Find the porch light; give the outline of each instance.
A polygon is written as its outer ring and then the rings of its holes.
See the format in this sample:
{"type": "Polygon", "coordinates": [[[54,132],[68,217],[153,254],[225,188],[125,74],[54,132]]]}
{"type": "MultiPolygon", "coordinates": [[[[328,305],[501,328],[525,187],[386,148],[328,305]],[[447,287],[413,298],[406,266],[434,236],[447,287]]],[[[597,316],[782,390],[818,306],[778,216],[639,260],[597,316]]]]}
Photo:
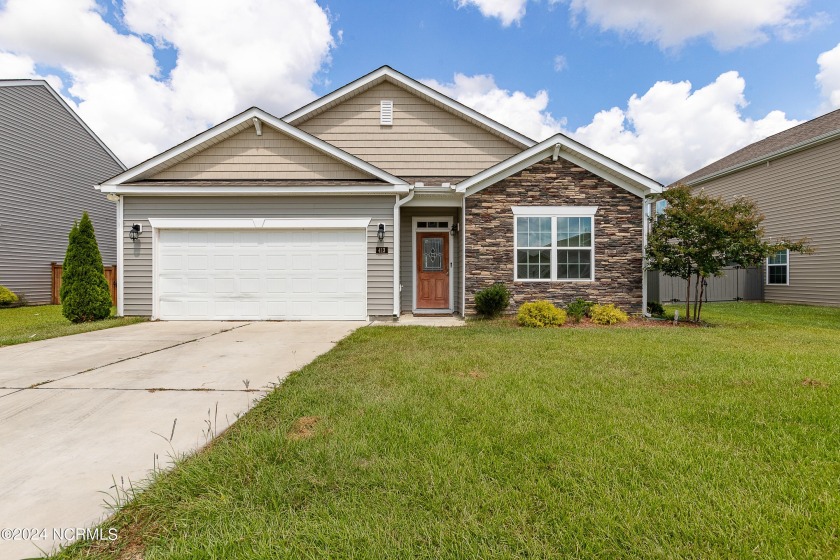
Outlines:
{"type": "Polygon", "coordinates": [[[456,222],[451,226],[450,233],[451,235],[456,236],[460,229],[460,223],[456,222]]]}
{"type": "Polygon", "coordinates": [[[138,239],[139,235],[142,231],[142,226],[139,224],[133,224],[130,230],[129,231],[129,237],[132,241],[136,241],[138,239]]]}
{"type": "Polygon", "coordinates": [[[378,227],[377,236],[379,241],[383,241],[385,236],[385,227],[384,223],[379,223],[378,227]]]}

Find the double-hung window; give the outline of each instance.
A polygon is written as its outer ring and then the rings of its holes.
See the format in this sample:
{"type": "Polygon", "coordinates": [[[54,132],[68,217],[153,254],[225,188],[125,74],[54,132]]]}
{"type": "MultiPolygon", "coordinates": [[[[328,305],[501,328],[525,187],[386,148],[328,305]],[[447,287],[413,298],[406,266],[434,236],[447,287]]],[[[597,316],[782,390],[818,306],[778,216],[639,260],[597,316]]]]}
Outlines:
{"type": "Polygon", "coordinates": [[[778,251],[767,259],[767,279],[765,283],[775,285],[785,285],[789,284],[789,252],[787,249],[778,251]]]}
{"type": "Polygon", "coordinates": [[[518,206],[513,208],[515,224],[515,280],[556,281],[590,281],[594,279],[594,214],[598,207],[538,207],[518,206]]]}

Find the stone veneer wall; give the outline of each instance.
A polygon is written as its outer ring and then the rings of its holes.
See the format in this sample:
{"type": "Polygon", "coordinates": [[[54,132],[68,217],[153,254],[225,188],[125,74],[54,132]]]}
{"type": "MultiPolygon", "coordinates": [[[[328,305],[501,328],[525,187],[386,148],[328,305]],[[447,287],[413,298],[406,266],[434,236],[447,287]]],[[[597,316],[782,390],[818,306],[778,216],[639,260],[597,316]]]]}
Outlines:
{"type": "Polygon", "coordinates": [[[642,199],[594,174],[561,158],[554,162],[549,157],[467,198],[465,223],[466,247],[465,263],[466,269],[466,314],[475,314],[474,293],[498,281],[506,284],[512,292],[511,313],[522,303],[545,298],[558,305],[564,305],[577,297],[602,303],[614,303],[627,312],[641,313],[642,293],[642,199]],[[595,282],[514,282],[514,218],[511,206],[599,206],[594,221],[595,243],[595,282]]]}

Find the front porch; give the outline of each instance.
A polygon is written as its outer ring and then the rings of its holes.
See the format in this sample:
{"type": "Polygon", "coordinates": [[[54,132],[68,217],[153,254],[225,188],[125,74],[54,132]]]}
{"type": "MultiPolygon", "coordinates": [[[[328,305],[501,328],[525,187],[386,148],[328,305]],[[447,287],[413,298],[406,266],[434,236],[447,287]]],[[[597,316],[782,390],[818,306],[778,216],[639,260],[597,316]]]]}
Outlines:
{"type": "Polygon", "coordinates": [[[400,208],[400,241],[399,284],[401,322],[405,321],[407,312],[415,318],[425,315],[463,315],[462,266],[463,243],[461,221],[461,201],[451,196],[444,198],[432,198],[425,196],[418,196],[411,202],[400,208]]]}

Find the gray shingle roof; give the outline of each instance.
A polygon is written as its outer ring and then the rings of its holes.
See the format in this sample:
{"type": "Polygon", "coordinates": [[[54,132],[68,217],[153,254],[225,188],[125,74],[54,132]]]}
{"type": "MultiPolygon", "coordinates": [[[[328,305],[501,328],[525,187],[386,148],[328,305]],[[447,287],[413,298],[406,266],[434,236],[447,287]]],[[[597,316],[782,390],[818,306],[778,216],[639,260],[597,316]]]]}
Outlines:
{"type": "Polygon", "coordinates": [[[838,109],[749,145],[684,177],[672,184],[683,183],[689,184],[696,181],[752,161],[757,160],[836,131],[840,131],[840,109],[838,109]]]}

